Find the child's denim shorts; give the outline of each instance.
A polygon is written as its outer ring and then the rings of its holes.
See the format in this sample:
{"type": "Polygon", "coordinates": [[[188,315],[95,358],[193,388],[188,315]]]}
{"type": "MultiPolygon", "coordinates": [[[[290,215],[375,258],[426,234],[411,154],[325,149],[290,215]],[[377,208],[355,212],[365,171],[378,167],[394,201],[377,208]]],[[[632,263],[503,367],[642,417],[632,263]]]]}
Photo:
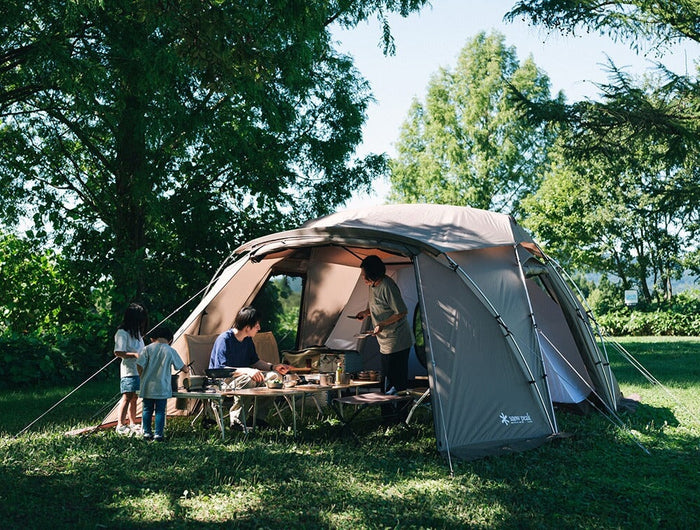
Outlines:
{"type": "Polygon", "coordinates": [[[139,376],[127,376],[120,379],[120,392],[123,393],[131,392],[135,392],[139,391],[140,384],[140,380],[139,376]]]}

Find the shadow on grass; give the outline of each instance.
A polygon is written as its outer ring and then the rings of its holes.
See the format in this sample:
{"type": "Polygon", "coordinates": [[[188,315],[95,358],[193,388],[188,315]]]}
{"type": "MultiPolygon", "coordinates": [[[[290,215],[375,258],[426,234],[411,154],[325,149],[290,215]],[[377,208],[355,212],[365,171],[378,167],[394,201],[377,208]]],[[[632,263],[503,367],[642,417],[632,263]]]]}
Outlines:
{"type": "Polygon", "coordinates": [[[697,478],[697,440],[670,430],[672,415],[668,410],[641,404],[637,414],[623,416],[632,429],[655,435],[650,457],[599,416],[558,415],[562,430],[574,434],[531,451],[467,462],[455,461],[455,477],[450,477],[445,461],[437,454],[431,424],[420,420],[409,429],[373,427],[369,420],[357,427],[363,443],[334,437],[336,424],[309,429],[296,441],[289,431],[267,430],[247,437],[237,434],[222,444],[215,429],[194,431],[186,418],[179,418],[168,423],[169,442],[148,444],[137,438],[119,438],[111,431],[71,439],[57,435],[34,435],[2,443],[3,471],[0,481],[0,513],[8,527],[107,528],[221,528],[371,528],[400,527],[451,528],[462,527],[521,528],[604,527],[696,527],[700,511],[697,478]],[[649,424],[664,425],[660,433],[645,428],[649,424]]]}

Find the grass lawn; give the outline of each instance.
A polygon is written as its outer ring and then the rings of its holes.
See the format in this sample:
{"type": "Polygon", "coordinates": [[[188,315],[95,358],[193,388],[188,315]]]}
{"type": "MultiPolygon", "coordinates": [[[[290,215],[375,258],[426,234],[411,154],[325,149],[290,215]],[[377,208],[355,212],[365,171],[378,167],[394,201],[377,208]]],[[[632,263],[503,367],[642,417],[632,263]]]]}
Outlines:
{"type": "Polygon", "coordinates": [[[21,436],[14,435],[72,390],[67,388],[0,393],[0,520],[3,528],[343,528],[635,528],[700,528],[700,338],[634,338],[620,339],[621,344],[658,378],[672,394],[646,380],[614,351],[609,351],[612,365],[624,395],[638,394],[642,402],[635,414],[620,414],[628,429],[621,429],[599,414],[586,416],[558,413],[559,430],[572,434],[531,451],[467,462],[456,461],[454,477],[436,450],[430,415],[424,410],[410,429],[395,427],[385,430],[372,421],[362,425],[362,445],[333,436],[339,426],[325,424],[307,427],[296,441],[289,431],[266,430],[247,437],[237,433],[222,443],[217,429],[203,430],[181,417],[168,422],[166,444],[147,444],[138,439],[117,437],[113,431],[70,438],[61,433],[81,425],[95,425],[104,413],[99,408],[115,401],[118,381],[90,382],[21,436]]]}

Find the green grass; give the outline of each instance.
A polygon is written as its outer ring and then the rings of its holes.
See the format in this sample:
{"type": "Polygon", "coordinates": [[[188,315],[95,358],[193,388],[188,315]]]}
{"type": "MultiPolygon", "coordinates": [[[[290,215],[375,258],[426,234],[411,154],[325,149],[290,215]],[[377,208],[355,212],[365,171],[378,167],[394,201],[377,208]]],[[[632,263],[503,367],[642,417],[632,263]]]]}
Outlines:
{"type": "Polygon", "coordinates": [[[415,427],[383,429],[368,421],[360,426],[363,445],[337,436],[338,425],[323,424],[306,428],[297,440],[285,430],[263,431],[246,439],[240,434],[222,443],[216,430],[203,430],[182,417],[169,422],[167,444],[145,444],[141,440],[117,437],[112,431],[68,438],[61,433],[78,426],[95,424],[94,413],[115,397],[117,382],[91,382],[18,438],[13,436],[71,390],[66,388],[0,394],[0,459],[0,520],[5,528],[537,528],[697,528],[700,524],[700,426],[696,419],[700,410],[700,339],[645,339],[636,337],[619,341],[667,386],[673,397],[657,385],[652,385],[611,351],[611,361],[624,394],[638,394],[642,401],[636,413],[620,415],[630,431],[615,426],[600,415],[557,414],[560,430],[572,434],[531,451],[468,462],[456,461],[454,477],[436,450],[429,417],[423,410],[415,427]],[[637,441],[649,450],[649,456],[637,446],[637,441]]]}

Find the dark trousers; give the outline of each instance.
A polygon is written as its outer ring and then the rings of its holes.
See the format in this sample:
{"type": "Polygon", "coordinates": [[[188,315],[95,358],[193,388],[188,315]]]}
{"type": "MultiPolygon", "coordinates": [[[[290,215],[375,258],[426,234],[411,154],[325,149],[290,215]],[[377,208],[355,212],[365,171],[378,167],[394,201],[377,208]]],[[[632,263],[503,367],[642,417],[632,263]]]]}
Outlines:
{"type": "MultiPolygon", "coordinates": [[[[388,354],[381,354],[382,376],[384,383],[384,393],[393,388],[397,391],[407,390],[408,378],[408,361],[410,349],[411,348],[388,354]]],[[[394,404],[381,405],[382,415],[384,419],[395,417],[398,412],[394,404]]]]}

